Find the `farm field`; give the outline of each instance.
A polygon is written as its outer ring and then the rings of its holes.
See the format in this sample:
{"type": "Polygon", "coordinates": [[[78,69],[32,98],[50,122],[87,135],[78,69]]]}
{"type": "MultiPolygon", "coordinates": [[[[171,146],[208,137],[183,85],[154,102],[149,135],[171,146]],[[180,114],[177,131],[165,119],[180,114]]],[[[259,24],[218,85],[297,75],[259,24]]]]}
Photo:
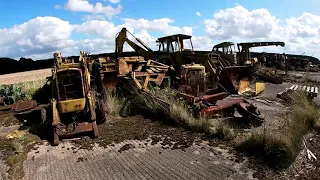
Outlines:
{"type": "Polygon", "coordinates": [[[29,71],[14,73],[2,75],[0,75],[0,85],[5,85],[21,83],[31,81],[35,81],[44,79],[47,77],[51,76],[51,70],[49,67],[48,69],[44,69],[38,70],[29,71]]]}

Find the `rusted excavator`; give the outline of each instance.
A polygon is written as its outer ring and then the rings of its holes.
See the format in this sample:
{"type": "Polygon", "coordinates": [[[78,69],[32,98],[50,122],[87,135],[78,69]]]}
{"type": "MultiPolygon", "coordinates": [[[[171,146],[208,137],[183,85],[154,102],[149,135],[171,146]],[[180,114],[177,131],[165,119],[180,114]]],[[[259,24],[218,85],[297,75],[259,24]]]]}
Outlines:
{"type": "Polygon", "coordinates": [[[279,46],[284,47],[286,43],[282,42],[256,42],[238,43],[237,45],[238,49],[237,53],[235,49],[235,44],[232,42],[223,42],[218,44],[213,47],[212,52],[219,54],[222,57],[230,62],[230,63],[244,65],[251,65],[257,62],[257,59],[251,57],[250,48],[256,47],[269,46],[279,46]]]}
{"type": "MultiPolygon", "coordinates": [[[[53,140],[53,144],[58,146],[60,137],[69,137],[79,133],[91,132],[94,138],[99,136],[97,125],[106,122],[106,111],[101,99],[97,98],[97,95],[94,89],[92,88],[93,82],[90,75],[86,58],[87,57],[87,53],[83,51],[80,52],[79,62],[73,62],[68,59],[61,57],[61,52],[54,53],[54,65],[52,68],[52,98],[50,108],[52,111],[49,116],[50,120],[52,116],[53,140]]],[[[42,120],[46,122],[47,115],[45,109],[41,109],[42,120]]]]}
{"type": "Polygon", "coordinates": [[[166,74],[174,88],[179,91],[178,96],[183,98],[193,105],[200,105],[200,109],[196,110],[201,117],[208,117],[222,112],[223,111],[234,111],[235,108],[244,115],[254,118],[263,119],[253,106],[242,99],[238,100],[231,100],[221,105],[217,105],[217,101],[225,98],[231,93],[237,93],[237,82],[244,77],[250,78],[249,70],[247,66],[231,66],[227,60],[221,58],[218,54],[213,53],[205,54],[194,51],[190,35],[178,34],[159,38],[157,41],[159,48],[158,52],[153,51],[140,40],[136,38],[136,40],[145,48],[143,48],[127,38],[127,31],[124,27],[120,32],[116,39],[116,52],[120,58],[123,51],[123,44],[126,42],[140,55],[150,60],[151,57],[156,59],[151,61],[154,63],[159,63],[155,67],[167,66],[168,70],[166,74]],[[210,90],[218,87],[222,88],[224,92],[216,94],[210,93],[210,90]]]}
{"type": "Polygon", "coordinates": [[[240,66],[232,65],[228,60],[221,58],[220,54],[212,53],[205,54],[195,51],[190,36],[182,34],[178,34],[169,36],[162,37],[157,40],[159,48],[159,54],[157,57],[157,61],[172,66],[174,76],[178,78],[178,96],[188,101],[192,105],[199,108],[193,110],[196,114],[204,118],[212,117],[218,114],[233,115],[236,108],[240,114],[248,119],[256,119],[263,120],[263,118],[257,110],[257,108],[243,99],[225,99],[230,94],[237,94],[238,90],[238,83],[241,79],[246,78],[250,79],[251,77],[247,66],[240,66]],[[214,93],[210,90],[216,86],[217,84],[222,90],[214,93]],[[223,103],[219,103],[217,102],[224,99],[223,103]]]}
{"type": "MultiPolygon", "coordinates": [[[[95,78],[101,76],[102,81],[100,84],[105,87],[112,88],[116,88],[117,85],[125,79],[130,80],[140,89],[147,91],[150,84],[154,84],[160,86],[168,70],[169,66],[158,62],[154,60],[155,55],[153,51],[144,43],[140,39],[135,37],[136,42],[137,40],[141,45],[141,46],[130,40],[127,36],[128,33],[134,37],[125,27],[117,35],[115,44],[116,44],[115,50],[118,58],[113,59],[109,57],[99,57],[98,60],[93,60],[90,70],[95,78]],[[123,49],[124,43],[129,44],[140,56],[123,57],[123,49]]],[[[99,82],[99,77],[95,79],[99,82]]]]}

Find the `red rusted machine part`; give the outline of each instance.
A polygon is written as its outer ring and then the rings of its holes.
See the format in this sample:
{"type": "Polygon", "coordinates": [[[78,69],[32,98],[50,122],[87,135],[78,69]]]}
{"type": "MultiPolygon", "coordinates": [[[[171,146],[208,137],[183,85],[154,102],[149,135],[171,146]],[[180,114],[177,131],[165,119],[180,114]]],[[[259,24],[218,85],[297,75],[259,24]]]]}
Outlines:
{"type": "Polygon", "coordinates": [[[36,108],[37,106],[37,105],[36,101],[32,100],[28,100],[30,101],[18,102],[14,104],[13,103],[12,110],[17,113],[24,111],[30,110],[36,108]]]}
{"type": "Polygon", "coordinates": [[[202,108],[200,112],[200,116],[205,119],[213,116],[219,113],[220,114],[222,114],[226,116],[233,116],[233,115],[235,111],[236,106],[242,102],[244,101],[241,99],[236,99],[227,102],[221,105],[214,105],[210,106],[207,108],[202,108]]]}
{"type": "Polygon", "coordinates": [[[93,122],[89,122],[75,123],[70,124],[67,126],[63,126],[65,125],[60,124],[55,127],[55,131],[58,136],[65,137],[69,137],[73,135],[75,135],[81,133],[89,132],[94,130],[94,123],[96,123],[94,120],[93,122]]]}
{"type": "Polygon", "coordinates": [[[0,109],[0,115],[10,113],[20,113],[27,112],[36,108],[37,106],[37,105],[36,101],[32,100],[27,100],[29,101],[17,102],[16,103],[9,105],[5,106],[1,106],[0,109]]]}
{"type": "Polygon", "coordinates": [[[196,100],[195,99],[195,103],[197,103],[201,101],[203,102],[207,102],[213,104],[217,103],[216,102],[216,101],[226,98],[229,94],[225,92],[223,92],[219,93],[210,95],[205,95],[201,97],[196,100]]]}

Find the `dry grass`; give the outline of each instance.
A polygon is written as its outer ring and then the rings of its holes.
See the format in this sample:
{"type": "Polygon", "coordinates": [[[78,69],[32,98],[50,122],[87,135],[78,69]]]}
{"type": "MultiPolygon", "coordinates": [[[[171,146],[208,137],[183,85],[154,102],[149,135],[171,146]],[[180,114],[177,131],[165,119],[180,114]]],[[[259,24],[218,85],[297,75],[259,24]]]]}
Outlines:
{"type": "Polygon", "coordinates": [[[166,122],[170,124],[175,124],[183,127],[197,132],[201,132],[210,133],[210,125],[207,120],[195,118],[192,114],[185,102],[177,100],[174,96],[176,92],[174,90],[167,88],[162,89],[157,88],[148,93],[135,89],[133,95],[130,99],[130,111],[132,114],[145,116],[145,117],[166,122]]]}
{"type": "Polygon", "coordinates": [[[252,134],[245,142],[240,145],[240,148],[243,148],[250,153],[264,157],[265,160],[268,165],[273,168],[286,168],[290,166],[295,160],[300,151],[301,144],[303,140],[303,136],[308,133],[309,130],[316,128],[319,123],[320,117],[319,112],[316,106],[308,99],[306,95],[300,93],[294,94],[294,100],[291,105],[291,110],[289,114],[285,117],[283,124],[276,129],[269,129],[265,127],[262,130],[254,132],[252,134]]]}
{"type": "Polygon", "coordinates": [[[13,95],[17,97],[18,99],[16,100],[30,100],[39,89],[43,87],[43,86],[46,82],[46,80],[44,79],[40,79],[38,80],[30,81],[18,83],[10,85],[2,85],[1,84],[0,89],[8,88],[6,87],[12,86],[13,88],[13,95]],[[25,95],[25,98],[19,99],[21,93],[25,95]]]}
{"type": "Polygon", "coordinates": [[[48,69],[44,69],[31,71],[28,71],[16,73],[1,75],[0,76],[0,85],[5,85],[14,84],[31,81],[35,81],[43,79],[47,79],[45,78],[51,76],[51,70],[49,67],[48,69]]]}
{"type": "Polygon", "coordinates": [[[107,111],[108,115],[112,117],[115,117],[120,116],[121,113],[124,106],[125,106],[126,98],[121,97],[116,94],[112,89],[107,89],[109,88],[105,89],[104,89],[103,93],[104,93],[102,97],[103,97],[104,101],[107,111]]]}

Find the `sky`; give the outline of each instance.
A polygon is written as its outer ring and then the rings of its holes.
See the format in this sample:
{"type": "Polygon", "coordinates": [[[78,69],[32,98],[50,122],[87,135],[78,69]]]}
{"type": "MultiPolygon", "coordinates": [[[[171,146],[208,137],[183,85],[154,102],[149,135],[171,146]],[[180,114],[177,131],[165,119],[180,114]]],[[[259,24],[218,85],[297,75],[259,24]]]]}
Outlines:
{"type": "MultiPolygon", "coordinates": [[[[60,51],[63,56],[79,55],[80,50],[88,51],[92,54],[110,52],[114,52],[116,34],[124,27],[153,49],[157,51],[156,39],[163,36],[179,33],[192,35],[193,46],[197,50],[212,50],[213,45],[224,41],[241,42],[268,41],[283,41],[287,44],[284,48],[275,46],[259,48],[253,48],[252,51],[259,51],[296,54],[303,54],[320,58],[319,44],[320,40],[320,12],[316,10],[320,5],[320,0],[270,0],[266,1],[250,0],[226,0],[222,1],[212,0],[81,0],[12,0],[8,1],[2,0],[0,4],[0,57],[8,57],[18,59],[22,57],[37,59],[51,58],[54,52],[60,51]]],[[[125,50],[133,51],[129,46],[125,46],[125,50]]]]}

